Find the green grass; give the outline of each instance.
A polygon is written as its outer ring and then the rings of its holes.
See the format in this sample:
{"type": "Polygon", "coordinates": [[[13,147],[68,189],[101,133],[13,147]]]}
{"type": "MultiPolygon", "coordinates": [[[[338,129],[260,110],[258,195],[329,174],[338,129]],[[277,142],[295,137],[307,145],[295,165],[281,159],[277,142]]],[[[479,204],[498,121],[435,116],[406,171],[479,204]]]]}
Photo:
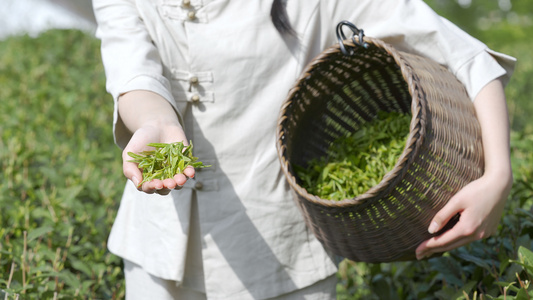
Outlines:
{"type": "Polygon", "coordinates": [[[105,91],[103,69],[100,58],[98,41],[78,31],[49,31],[35,39],[26,36],[14,37],[0,43],[0,170],[0,297],[7,293],[33,299],[70,298],[117,298],[123,294],[121,261],[106,250],[106,240],[119,202],[122,189],[120,151],[113,143],[112,130],[112,101],[105,91]]]}

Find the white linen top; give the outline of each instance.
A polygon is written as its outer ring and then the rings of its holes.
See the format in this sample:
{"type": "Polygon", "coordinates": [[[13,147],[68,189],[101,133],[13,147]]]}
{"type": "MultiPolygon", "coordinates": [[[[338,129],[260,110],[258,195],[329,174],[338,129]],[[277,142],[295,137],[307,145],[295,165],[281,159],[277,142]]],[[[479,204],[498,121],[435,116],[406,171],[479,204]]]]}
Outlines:
{"type": "Polygon", "coordinates": [[[197,171],[196,177],[188,181],[184,189],[172,191],[168,196],[150,195],[137,191],[132,183],[128,183],[108,243],[111,252],[142,266],[148,272],[158,277],[183,282],[192,197],[197,197],[206,293],[209,299],[259,299],[272,297],[308,286],[336,272],[336,264],[306,227],[293,199],[280,167],[275,146],[276,123],[281,103],[307,63],[326,48],[336,43],[335,27],[341,20],[347,20],[364,30],[366,35],[384,40],[402,50],[427,56],[444,65],[464,83],[472,99],[483,86],[499,76],[506,83],[513,69],[515,59],[493,51],[436,14],[421,0],[287,0],[287,12],[298,38],[283,38],[275,29],[270,19],[271,0],[191,0],[189,6],[178,0],[93,0],[98,25],[97,36],[102,40],[102,57],[107,77],[107,88],[115,100],[114,129],[116,143],[123,148],[131,136],[117,114],[116,103],[118,95],[133,90],[148,90],[159,94],[169,101],[179,114],[188,139],[193,141],[196,156],[213,167],[197,171]]]}

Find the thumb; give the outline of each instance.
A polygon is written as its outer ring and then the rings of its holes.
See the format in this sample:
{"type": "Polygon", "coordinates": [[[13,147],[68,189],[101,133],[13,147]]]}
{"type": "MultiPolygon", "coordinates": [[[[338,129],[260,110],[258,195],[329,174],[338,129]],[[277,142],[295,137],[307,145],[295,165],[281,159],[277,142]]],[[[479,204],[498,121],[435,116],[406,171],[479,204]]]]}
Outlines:
{"type": "Polygon", "coordinates": [[[439,211],[437,213],[433,218],[429,226],[428,231],[431,235],[439,231],[455,216],[463,210],[462,206],[459,205],[460,201],[456,201],[456,197],[452,197],[448,203],[439,211]]]}
{"type": "Polygon", "coordinates": [[[138,187],[142,180],[142,174],[136,163],[130,162],[132,158],[128,155],[126,151],[124,151],[123,156],[123,175],[134,183],[136,187],[138,187]]]}

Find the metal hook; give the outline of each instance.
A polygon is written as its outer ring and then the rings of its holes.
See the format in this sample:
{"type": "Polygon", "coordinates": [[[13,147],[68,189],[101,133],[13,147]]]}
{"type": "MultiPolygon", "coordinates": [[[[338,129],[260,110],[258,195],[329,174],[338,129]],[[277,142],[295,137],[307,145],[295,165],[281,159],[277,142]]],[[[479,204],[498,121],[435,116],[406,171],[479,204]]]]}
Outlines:
{"type": "Polygon", "coordinates": [[[347,39],[343,31],[343,26],[347,26],[353,33],[352,38],[353,44],[366,48],[368,47],[368,43],[364,42],[363,38],[364,36],[364,32],[362,29],[358,29],[355,25],[350,22],[344,20],[339,22],[336,28],[336,33],[340,48],[341,52],[345,55],[353,55],[356,49],[351,46],[349,50],[344,44],[343,41],[347,39]],[[359,41],[355,41],[355,36],[358,36],[359,41]]]}

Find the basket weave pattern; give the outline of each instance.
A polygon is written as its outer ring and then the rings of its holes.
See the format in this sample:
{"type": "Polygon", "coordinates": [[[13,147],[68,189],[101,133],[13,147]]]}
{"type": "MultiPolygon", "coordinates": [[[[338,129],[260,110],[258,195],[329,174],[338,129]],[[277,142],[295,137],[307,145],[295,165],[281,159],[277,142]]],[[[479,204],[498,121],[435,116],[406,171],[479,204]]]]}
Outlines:
{"type": "Polygon", "coordinates": [[[354,261],[385,262],[415,259],[415,249],[422,242],[432,236],[427,229],[432,218],[448,201],[462,187],[481,176],[484,168],[480,129],[473,106],[462,84],[444,67],[426,58],[399,51],[380,40],[366,37],[367,48],[359,47],[346,39],[344,45],[358,48],[352,56],[341,54],[338,45],[329,48],[311,62],[291,90],[281,110],[278,122],[277,142],[278,152],[283,171],[295,195],[296,202],[302,213],[309,228],[329,251],[354,261]],[[294,164],[305,167],[311,159],[323,156],[332,142],[339,137],[358,130],[361,125],[374,119],[379,111],[411,113],[412,118],[405,148],[393,169],[387,173],[380,183],[356,198],[337,201],[322,199],[309,193],[302,187],[292,168],[294,164]]]}

